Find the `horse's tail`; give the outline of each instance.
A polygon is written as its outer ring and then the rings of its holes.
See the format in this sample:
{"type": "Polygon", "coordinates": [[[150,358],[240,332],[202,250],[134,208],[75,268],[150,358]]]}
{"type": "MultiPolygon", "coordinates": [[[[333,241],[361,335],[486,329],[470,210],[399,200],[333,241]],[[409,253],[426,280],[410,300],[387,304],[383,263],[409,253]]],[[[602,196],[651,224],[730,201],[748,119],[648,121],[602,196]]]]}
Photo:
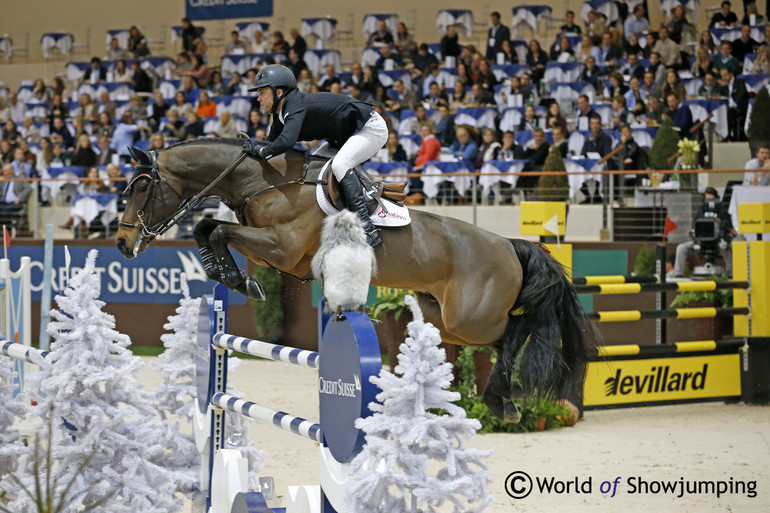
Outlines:
{"type": "Polygon", "coordinates": [[[585,371],[588,346],[598,343],[600,335],[595,325],[589,320],[563,267],[540,246],[524,240],[510,239],[522,266],[523,278],[522,288],[516,301],[504,336],[501,356],[505,364],[526,394],[552,393],[557,397],[571,397],[582,387],[585,371]]]}

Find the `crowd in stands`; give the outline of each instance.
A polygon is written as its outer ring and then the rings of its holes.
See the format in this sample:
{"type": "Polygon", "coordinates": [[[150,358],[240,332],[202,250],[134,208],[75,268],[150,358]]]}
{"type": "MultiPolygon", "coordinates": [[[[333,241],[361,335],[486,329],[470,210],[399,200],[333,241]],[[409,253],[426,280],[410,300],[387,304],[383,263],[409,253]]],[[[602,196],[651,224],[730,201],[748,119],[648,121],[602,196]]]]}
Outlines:
{"type": "MultiPolygon", "coordinates": [[[[119,192],[121,187],[109,180],[131,161],[126,147],[133,143],[142,148],[162,148],[171,143],[198,137],[233,137],[242,130],[252,137],[265,137],[270,119],[259,111],[254,96],[246,92],[261,65],[280,61],[293,71],[303,92],[329,91],[348,95],[373,104],[388,122],[391,135],[378,160],[408,162],[409,170],[419,172],[428,163],[449,155],[478,171],[488,161],[525,160],[524,171],[540,171],[552,144],[558,147],[563,157],[594,155],[604,157],[621,144],[626,146],[606,166],[621,169],[644,169],[646,145],[634,141],[636,127],[657,127],[665,117],[671,118],[681,137],[703,139],[703,131],[683,102],[694,97],[726,100],[729,140],[745,140],[743,128],[752,93],[742,76],[770,74],[770,28],[752,3],[746,4],[744,13],[736,15],[729,0],[724,0],[707,27],[696,27],[678,4],[659,27],[650,26],[643,4],[621,5],[619,19],[611,21],[591,10],[582,26],[570,10],[555,40],[515,41],[497,12],[491,14],[485,48],[461,43],[456,26],[449,26],[439,43],[417,42],[403,22],[393,34],[383,20],[366,42],[379,55],[369,63],[355,62],[344,71],[329,63],[315,76],[305,58],[309,45],[296,29],[290,29],[288,41],[279,30],[267,36],[258,30],[247,41],[234,29],[224,48],[227,55],[259,54],[257,64],[244,72],[223,72],[221,64],[209,61],[205,37],[188,19],[182,20],[181,51],[164,71],[146,65],[151,54],[146,39],[136,27],[130,28],[127,48],[112,40],[103,59],[95,56],[75,82],[57,76],[50,85],[39,79],[0,95],[0,160],[4,177],[50,177],[50,169],[59,166],[83,166],[83,176],[99,176],[104,186],[119,192]],[[456,122],[460,114],[476,108],[491,110],[493,117],[477,122],[456,122]],[[740,28],[740,37],[730,41],[716,39],[709,28],[740,28]],[[564,68],[573,74],[566,80],[550,72],[556,62],[564,68]],[[569,94],[559,94],[561,82],[571,82],[569,94]],[[580,144],[575,144],[571,134],[580,133],[580,144]]],[[[6,190],[0,209],[16,211],[28,192],[15,186],[6,190]]],[[[523,177],[516,186],[525,189],[536,186],[537,177],[523,177]]],[[[420,191],[421,179],[412,179],[412,191],[420,191]]],[[[53,201],[41,187],[39,201],[53,201]]],[[[598,197],[584,190],[587,203],[598,197]]]]}

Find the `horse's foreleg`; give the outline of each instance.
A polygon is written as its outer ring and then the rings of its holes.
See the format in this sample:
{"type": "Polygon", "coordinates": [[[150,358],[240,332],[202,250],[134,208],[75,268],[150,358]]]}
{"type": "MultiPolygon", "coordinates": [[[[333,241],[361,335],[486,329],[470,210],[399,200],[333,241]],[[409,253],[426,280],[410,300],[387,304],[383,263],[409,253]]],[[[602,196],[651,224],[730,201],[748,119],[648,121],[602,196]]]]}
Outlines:
{"type": "Polygon", "coordinates": [[[210,239],[213,232],[220,224],[233,224],[223,221],[216,220],[209,218],[205,218],[198,222],[193,232],[194,239],[198,245],[199,251],[206,275],[215,281],[222,282],[222,269],[210,242],[210,239]]]}

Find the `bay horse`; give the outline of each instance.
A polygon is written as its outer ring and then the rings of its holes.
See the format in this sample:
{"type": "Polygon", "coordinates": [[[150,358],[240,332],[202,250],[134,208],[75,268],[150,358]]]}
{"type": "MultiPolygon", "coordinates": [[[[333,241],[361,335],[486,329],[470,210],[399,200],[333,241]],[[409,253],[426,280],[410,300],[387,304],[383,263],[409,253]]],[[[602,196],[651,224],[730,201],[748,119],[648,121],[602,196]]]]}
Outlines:
{"type": "MultiPolygon", "coordinates": [[[[535,393],[574,394],[583,383],[586,347],[597,335],[561,265],[540,246],[523,240],[507,239],[454,218],[411,209],[411,225],[381,229],[384,242],[375,248],[378,271],[371,284],[415,290],[426,320],[439,328],[443,341],[453,344],[491,346],[499,353],[482,397],[495,415],[507,421],[518,422],[520,414],[511,400],[535,393]]],[[[232,248],[262,267],[268,266],[302,279],[310,276],[312,258],[319,247],[322,222],[325,216],[316,201],[317,176],[327,160],[290,149],[284,156],[265,161],[247,158],[205,194],[218,197],[235,211],[239,224],[204,218],[193,231],[209,277],[253,297],[259,296],[250,277],[236,287],[226,271],[235,265],[228,249],[232,248]]],[[[132,148],[132,155],[139,165],[127,190],[127,204],[114,242],[125,258],[135,258],[158,233],[157,229],[178,213],[179,207],[198,195],[241,153],[242,139],[205,139],[181,143],[151,154],[132,148]]]]}

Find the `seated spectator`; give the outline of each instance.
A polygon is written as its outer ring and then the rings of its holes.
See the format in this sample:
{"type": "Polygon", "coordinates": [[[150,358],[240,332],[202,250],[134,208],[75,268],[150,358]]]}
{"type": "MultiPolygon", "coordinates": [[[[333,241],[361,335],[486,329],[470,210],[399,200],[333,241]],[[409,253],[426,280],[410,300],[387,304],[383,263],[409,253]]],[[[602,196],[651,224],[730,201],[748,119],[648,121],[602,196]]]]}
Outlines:
{"type": "MultiPolygon", "coordinates": [[[[541,171],[549,152],[549,146],[545,138],[544,130],[537,126],[532,133],[533,138],[530,144],[525,148],[522,156],[527,162],[524,167],[523,171],[541,171]]],[[[520,175],[515,188],[523,191],[526,197],[533,193],[539,180],[539,176],[520,175]]]]}
{"type": "Polygon", "coordinates": [[[594,89],[601,91],[603,87],[604,77],[604,72],[597,65],[597,60],[592,56],[586,60],[584,68],[579,79],[580,82],[586,82],[592,85],[594,89]]]}
{"type": "Polygon", "coordinates": [[[486,92],[494,92],[494,86],[498,84],[498,81],[495,75],[492,71],[487,61],[484,59],[479,62],[479,71],[477,77],[476,84],[480,85],[486,92]]]}
{"type": "Polygon", "coordinates": [[[637,54],[632,53],[627,56],[627,62],[618,69],[618,71],[622,76],[626,75],[631,77],[635,77],[642,81],[645,70],[645,68],[640,64],[639,59],[637,54]]]}
{"type": "MultiPolygon", "coordinates": [[[[115,66],[111,73],[112,74],[111,81],[114,82],[130,82],[132,77],[132,73],[127,66],[125,59],[121,59],[116,61],[115,66]]],[[[108,79],[109,77],[109,71],[108,73],[108,79]]]]}
{"type": "Polygon", "coordinates": [[[429,87],[429,93],[423,98],[423,102],[427,102],[430,106],[431,109],[435,109],[442,105],[448,106],[448,99],[445,93],[442,92],[437,82],[432,82],[429,87]]]}
{"type": "Polygon", "coordinates": [[[669,30],[666,26],[659,28],[658,35],[658,40],[653,49],[653,51],[658,53],[664,66],[668,67],[677,66],[681,64],[681,53],[678,44],[669,37],[669,30]]]}
{"type": "Polygon", "coordinates": [[[101,65],[101,60],[97,57],[92,57],[90,61],[90,66],[85,71],[82,81],[85,83],[89,83],[93,84],[106,81],[107,77],[107,69],[101,65]]]}
{"type": "MultiPolygon", "coordinates": [[[[397,107],[395,109],[393,108],[395,104],[394,99],[389,96],[384,86],[378,85],[376,88],[371,100],[375,107],[379,107],[385,110],[393,110],[397,111],[401,109],[397,107]]],[[[362,90],[362,94],[365,92],[362,90]]]]}
{"type": "Polygon", "coordinates": [[[78,139],[76,148],[71,159],[71,165],[76,166],[89,167],[97,165],[98,159],[97,155],[92,146],[89,137],[83,133],[78,139]]]}
{"type": "Polygon", "coordinates": [[[629,89],[624,96],[626,100],[626,105],[630,113],[638,120],[640,115],[644,113],[645,107],[645,96],[640,87],[640,80],[634,76],[629,81],[629,89]]]}
{"type": "MultiPolygon", "coordinates": [[[[304,67],[299,73],[297,77],[297,89],[304,93],[310,93],[316,84],[309,69],[304,67]]],[[[332,86],[337,87],[341,87],[340,82],[336,82],[330,85],[330,91],[332,86]]],[[[318,90],[320,91],[320,87],[318,90]]]]}
{"type": "Polygon", "coordinates": [[[718,48],[714,41],[712,36],[709,30],[705,30],[701,32],[701,36],[699,42],[699,47],[703,47],[707,49],[710,55],[714,55],[718,52],[718,48]]]}
{"type": "Polygon", "coordinates": [[[455,141],[456,137],[455,132],[454,117],[450,112],[449,107],[445,105],[440,105],[438,108],[440,118],[436,126],[436,130],[435,134],[442,146],[450,146],[455,141]]]}
{"type": "Polygon", "coordinates": [[[179,92],[183,93],[186,102],[193,104],[197,102],[200,90],[196,84],[194,79],[190,76],[186,76],[182,78],[181,85],[179,92]]]}
{"type": "Polygon", "coordinates": [[[449,148],[454,157],[458,160],[469,162],[471,166],[474,166],[478,150],[478,146],[472,138],[471,135],[470,128],[465,125],[460,125],[455,128],[456,134],[456,139],[449,148]]]}
{"type": "Polygon", "coordinates": [[[50,135],[53,141],[62,145],[68,151],[74,151],[75,140],[62,118],[57,116],[53,118],[52,125],[50,128],[50,135]]]}
{"type": "Polygon", "coordinates": [[[417,44],[414,40],[413,36],[409,33],[405,23],[399,22],[394,43],[400,54],[407,60],[414,60],[417,54],[417,44]]]}
{"type": "Polygon", "coordinates": [[[62,96],[58,94],[54,94],[53,99],[51,103],[50,108],[48,119],[49,119],[49,125],[55,117],[64,119],[70,117],[69,107],[63,101],[62,96]]]}
{"type": "Polygon", "coordinates": [[[521,89],[524,90],[529,91],[531,98],[527,100],[530,103],[537,105],[540,103],[538,96],[537,89],[537,85],[532,83],[532,79],[530,73],[524,72],[520,75],[520,79],[521,89]]]}
{"type": "Polygon", "coordinates": [[[23,218],[26,211],[26,205],[33,190],[31,183],[13,179],[25,177],[15,175],[12,163],[5,163],[2,168],[2,175],[0,175],[0,185],[2,188],[3,195],[0,201],[0,223],[6,225],[23,224],[23,218]]]}
{"type": "Polygon", "coordinates": [[[21,137],[21,135],[17,128],[16,124],[11,119],[7,119],[3,124],[2,129],[0,132],[4,138],[8,140],[13,144],[17,144],[17,140],[21,137]]]}
{"type": "Polygon", "coordinates": [[[216,134],[220,137],[227,138],[235,138],[238,132],[235,121],[231,116],[229,110],[222,110],[219,115],[219,119],[216,130],[216,134]]]}
{"type": "Polygon", "coordinates": [[[210,96],[206,90],[201,91],[199,96],[198,105],[195,110],[197,116],[203,119],[211,117],[216,117],[217,113],[217,104],[210,100],[210,96]]]}
{"type": "Polygon", "coordinates": [[[180,118],[179,111],[174,108],[169,108],[167,112],[167,121],[164,122],[162,132],[170,137],[183,140],[185,129],[185,121],[180,118]]]}
{"type": "Polygon", "coordinates": [[[130,111],[134,120],[143,120],[148,118],[147,107],[142,97],[138,95],[132,95],[130,102],[130,106],[128,111],[130,111]]]}
{"type": "Polygon", "coordinates": [[[237,95],[242,94],[241,88],[243,84],[241,75],[237,72],[233,71],[231,74],[226,83],[226,92],[221,94],[228,95],[237,95]]]}
{"type": "Polygon", "coordinates": [[[548,62],[548,57],[547,53],[543,51],[539,42],[534,38],[530,43],[526,61],[532,73],[532,77],[535,82],[540,82],[544,76],[545,71],[545,67],[548,62]]]}
{"type": "Polygon", "coordinates": [[[609,74],[606,87],[605,87],[603,96],[606,98],[613,98],[617,96],[624,96],[629,88],[624,83],[623,75],[616,71],[614,71],[609,74]]]}
{"type": "Polygon", "coordinates": [[[672,69],[667,70],[666,83],[663,89],[663,97],[666,98],[672,93],[676,96],[680,103],[686,99],[686,90],[677,72],[672,69]]]}
{"type": "Polygon", "coordinates": [[[286,66],[293,72],[296,78],[298,78],[300,73],[303,69],[307,69],[307,65],[305,61],[300,57],[298,53],[294,48],[290,48],[288,54],[288,62],[286,62],[286,66]]]}
{"type": "MultiPolygon", "coordinates": [[[[422,141],[413,166],[413,172],[422,171],[426,163],[430,161],[438,160],[441,152],[441,146],[438,140],[433,133],[429,125],[424,125],[420,127],[420,134],[422,141]]],[[[409,180],[410,193],[422,192],[422,180],[418,177],[411,177],[409,180]]]]}
{"type": "Polygon", "coordinates": [[[36,164],[37,160],[36,154],[30,150],[28,142],[24,139],[20,138],[18,142],[18,148],[22,153],[22,160],[30,166],[29,175],[31,177],[36,177],[40,176],[37,172],[36,164]]]}
{"type": "Polygon", "coordinates": [[[614,96],[612,99],[612,120],[613,118],[612,128],[616,130],[620,129],[623,126],[631,123],[635,119],[628,110],[626,106],[626,100],[624,96],[614,96]]]}
{"type": "Polygon", "coordinates": [[[220,71],[213,71],[207,88],[208,92],[212,95],[217,96],[226,96],[231,94],[230,90],[230,86],[223,81],[220,71]]]}
{"type": "Polygon", "coordinates": [[[121,194],[125,191],[127,184],[127,180],[123,179],[124,177],[119,168],[114,163],[109,163],[106,167],[107,174],[109,181],[106,187],[106,192],[114,194],[121,194]]]}
{"type": "Polygon", "coordinates": [[[448,57],[454,58],[456,60],[460,53],[459,39],[457,33],[456,25],[449,25],[446,30],[445,34],[440,41],[440,51],[442,59],[446,61],[448,57]]]}
{"type": "Polygon", "coordinates": [[[575,14],[572,10],[568,10],[565,15],[566,23],[560,27],[559,31],[559,35],[569,34],[582,35],[582,30],[579,26],[574,23],[575,14]]]}
{"type": "Polygon", "coordinates": [[[105,58],[107,60],[115,61],[122,59],[127,59],[131,57],[131,54],[126,50],[120,47],[119,43],[117,38],[113,37],[110,41],[105,58]]]}
{"type": "Polygon", "coordinates": [[[562,158],[567,158],[569,154],[568,144],[568,140],[566,138],[567,133],[566,130],[559,126],[553,128],[552,134],[554,143],[553,143],[559,150],[562,158]]]}
{"type": "Polygon", "coordinates": [[[648,32],[645,37],[646,44],[642,52],[642,58],[646,58],[649,59],[652,52],[657,42],[657,34],[653,32],[648,32]]]}
{"type": "Polygon", "coordinates": [[[327,64],[325,67],[325,73],[319,79],[318,84],[320,90],[324,92],[328,92],[330,87],[332,83],[341,83],[341,79],[337,74],[335,70],[333,65],[327,64]]]}
{"type": "Polygon", "coordinates": [[[84,93],[79,96],[78,106],[73,114],[82,120],[91,122],[96,121],[97,113],[97,106],[92,102],[91,97],[88,93],[84,93]]]}
{"type": "MultiPolygon", "coordinates": [[[[375,64],[376,69],[381,70],[392,70],[402,68],[404,64],[401,58],[398,54],[394,54],[389,46],[383,46],[380,50],[380,55],[375,64]]],[[[420,60],[419,54],[417,60],[420,60]]]]}
{"type": "Polygon", "coordinates": [[[254,33],[253,40],[251,43],[251,53],[260,54],[269,53],[267,52],[273,48],[264,37],[261,30],[256,30],[254,33]]]}
{"type": "Polygon", "coordinates": [[[26,159],[25,151],[19,146],[13,150],[13,160],[10,162],[14,169],[14,174],[20,177],[29,178],[38,177],[37,171],[26,159]]]}
{"type": "Polygon", "coordinates": [[[750,2],[743,4],[745,5],[746,13],[741,23],[743,24],[756,25],[765,25],[765,17],[759,14],[756,3],[752,1],[748,1],[750,2]],[[753,20],[751,19],[753,14],[753,20]]]}
{"type": "Polygon", "coordinates": [[[464,63],[458,63],[457,68],[457,73],[456,82],[458,82],[464,87],[470,87],[474,82],[473,77],[468,73],[467,68],[464,63]]]}
{"type": "Polygon", "coordinates": [[[708,28],[721,27],[734,27],[738,22],[737,15],[731,11],[731,2],[728,0],[723,0],[721,4],[721,10],[717,12],[713,15],[708,28]]]}
{"type": "Polygon", "coordinates": [[[486,107],[495,105],[495,101],[493,95],[487,91],[486,91],[478,84],[473,84],[471,91],[471,95],[469,107],[486,107]]]}
{"type": "Polygon", "coordinates": [[[645,7],[641,4],[637,4],[633,9],[632,15],[626,18],[623,27],[627,39],[631,35],[637,35],[643,32],[648,32],[650,27],[649,20],[645,17],[645,7]]]}
{"type": "MultiPolygon", "coordinates": [[[[372,97],[367,93],[362,91],[359,85],[354,83],[352,83],[347,86],[348,94],[350,97],[356,99],[365,103],[372,103],[373,101],[372,97]]],[[[335,82],[332,84],[339,84],[339,82],[335,82]]]]}
{"type": "Polygon", "coordinates": [[[184,17],[181,21],[182,27],[183,28],[181,36],[183,50],[189,55],[205,55],[207,51],[207,46],[198,28],[193,25],[189,18],[184,17]]]}
{"type": "Polygon", "coordinates": [[[681,105],[681,101],[677,95],[673,93],[669,93],[666,97],[669,111],[667,115],[672,119],[674,127],[678,130],[680,139],[686,138],[690,138],[690,131],[694,124],[690,109],[686,106],[681,105]]]}
{"type": "Polygon", "coordinates": [[[763,44],[759,46],[758,52],[753,64],[752,68],[748,72],[752,74],[766,74],[770,73],[770,48],[767,43],[763,43],[763,44]]]}
{"type": "Polygon", "coordinates": [[[291,48],[289,44],[284,38],[283,33],[279,31],[274,31],[272,35],[272,43],[271,52],[276,53],[287,56],[290,49],[291,48]]]}
{"type": "Polygon", "coordinates": [[[190,111],[187,115],[187,123],[184,129],[184,133],[181,139],[186,140],[194,139],[205,136],[204,129],[203,131],[204,126],[203,122],[199,118],[196,112],[190,111]]]}
{"type": "Polygon", "coordinates": [[[129,30],[128,46],[128,50],[133,56],[136,59],[148,56],[151,54],[146,39],[136,26],[132,26],[129,30]]]}
{"type": "Polygon", "coordinates": [[[422,125],[425,124],[429,125],[431,128],[431,132],[436,133],[436,122],[431,118],[427,116],[425,107],[420,104],[415,107],[415,113],[416,119],[412,123],[410,133],[418,133],[422,125]]]}
{"type": "Polygon", "coordinates": [[[612,35],[608,30],[602,34],[602,42],[599,48],[599,58],[597,62],[598,66],[614,68],[617,66],[617,60],[622,58],[623,52],[621,48],[613,43],[612,35]]]}
{"type": "MultiPolygon", "coordinates": [[[[368,65],[363,72],[363,82],[360,83],[362,90],[366,91],[373,95],[374,95],[376,90],[378,86],[381,86],[378,75],[378,71],[377,67],[373,65],[368,65]]],[[[394,83],[394,88],[396,87],[394,83]]]]}
{"type": "Polygon", "coordinates": [[[497,160],[502,145],[497,140],[495,131],[488,128],[482,129],[482,143],[479,149],[475,165],[476,169],[480,169],[484,163],[493,160],[497,160]]]}
{"type": "Polygon", "coordinates": [[[588,130],[590,126],[590,120],[595,117],[600,118],[597,112],[591,107],[588,95],[582,94],[578,98],[577,104],[578,108],[576,114],[576,126],[578,130],[588,130]]]}
{"type": "Polygon", "coordinates": [[[742,186],[770,186],[770,145],[764,144],[757,149],[756,157],[748,161],[745,166],[746,172],[745,171],[742,186]]]}
{"type": "Polygon", "coordinates": [[[704,77],[707,72],[714,70],[714,65],[708,50],[707,48],[701,45],[698,48],[696,52],[696,58],[692,66],[692,72],[694,77],[704,77]]]}
{"type": "MultiPolygon", "coordinates": [[[[616,148],[622,144],[623,148],[612,159],[613,163],[612,168],[620,170],[637,170],[641,169],[639,160],[640,154],[640,150],[638,145],[632,137],[632,128],[628,125],[623,125],[620,129],[620,140],[616,143],[616,148]]],[[[617,177],[622,175],[613,175],[617,177]]]]}
{"type": "Polygon", "coordinates": [[[104,136],[100,136],[97,141],[99,152],[95,165],[101,167],[106,166],[113,161],[112,157],[116,153],[109,146],[110,141],[108,137],[104,136]]]}
{"type": "Polygon", "coordinates": [[[663,113],[662,105],[658,96],[649,96],[647,99],[647,109],[644,116],[646,124],[649,126],[659,126],[662,121],[663,113]]]}
{"type": "Polygon", "coordinates": [[[469,106],[471,102],[471,96],[466,90],[462,83],[458,81],[455,83],[451,97],[449,99],[450,111],[455,112],[461,108],[465,108],[469,106]]]}
{"type": "Polygon", "coordinates": [[[733,141],[738,141],[745,140],[745,134],[743,128],[743,123],[746,117],[748,109],[748,92],[744,81],[733,74],[729,68],[722,68],[720,71],[722,85],[727,90],[728,106],[728,120],[729,138],[733,141]]]}
{"type": "Polygon", "coordinates": [[[554,129],[557,127],[561,127],[564,134],[568,134],[567,125],[567,121],[565,117],[561,114],[561,109],[559,104],[557,101],[553,101],[548,107],[548,113],[546,119],[546,128],[550,129],[554,129]]]}
{"type": "Polygon", "coordinates": [[[590,36],[600,37],[606,30],[606,20],[605,16],[597,11],[592,9],[587,13],[586,34],[590,36]]]}
{"type": "Polygon", "coordinates": [[[378,24],[378,30],[372,33],[367,40],[367,46],[380,45],[390,45],[394,43],[393,35],[387,27],[385,20],[380,20],[378,24]]]}
{"type": "Polygon", "coordinates": [[[525,108],[524,114],[522,117],[517,129],[519,131],[532,131],[540,126],[540,118],[536,115],[534,107],[531,105],[527,105],[525,108]]]}
{"type": "Polygon", "coordinates": [[[682,5],[678,5],[671,10],[671,19],[667,26],[669,29],[669,36],[673,41],[679,45],[682,41],[682,34],[685,27],[691,25],[686,18],[684,7],[682,5]]]}
{"type": "Polygon", "coordinates": [[[225,54],[232,54],[239,53],[243,54],[248,53],[248,43],[241,38],[239,33],[236,29],[230,32],[230,39],[225,46],[225,54]]]}
{"type": "Polygon", "coordinates": [[[582,38],[580,50],[576,54],[576,61],[586,63],[589,58],[593,58],[596,63],[600,57],[599,49],[593,45],[593,41],[589,35],[584,35],[582,38]]]}
{"type": "Polygon", "coordinates": [[[150,144],[148,150],[159,150],[164,149],[166,145],[164,135],[160,132],[151,134],[153,135],[150,138],[150,144]]]}
{"type": "Polygon", "coordinates": [[[723,86],[718,83],[715,72],[711,70],[704,75],[704,83],[700,87],[698,91],[698,97],[705,98],[721,98],[727,96],[727,91],[723,86]]]}
{"type": "Polygon", "coordinates": [[[153,90],[153,80],[146,71],[142,69],[138,60],[134,60],[131,64],[131,68],[129,82],[133,84],[136,93],[151,93],[153,90]]]}
{"type": "Polygon", "coordinates": [[[113,124],[113,119],[106,111],[100,113],[98,119],[98,125],[94,129],[94,135],[97,137],[104,136],[111,140],[111,138],[115,128],[113,124]]]}
{"type": "Polygon", "coordinates": [[[185,117],[187,113],[193,110],[193,105],[186,99],[185,95],[181,90],[175,94],[174,102],[172,106],[177,112],[180,116],[185,117]]]}
{"type": "Polygon", "coordinates": [[[662,94],[662,89],[666,86],[667,68],[663,63],[660,56],[657,52],[652,52],[649,59],[651,61],[647,71],[653,72],[655,87],[660,94],[662,94]]]}
{"type": "Polygon", "coordinates": [[[748,23],[741,26],[741,37],[732,42],[732,54],[738,61],[742,69],[745,56],[750,53],[755,53],[759,43],[752,38],[751,37],[751,27],[748,23]]]}
{"type": "Polygon", "coordinates": [[[733,75],[738,75],[741,71],[741,64],[733,55],[733,45],[728,41],[723,41],[719,46],[719,58],[714,61],[714,69],[718,72],[723,69],[729,69],[733,75]]]}
{"type": "Polygon", "coordinates": [[[606,156],[612,150],[612,139],[602,129],[601,119],[597,114],[591,117],[589,122],[590,132],[586,138],[581,153],[582,155],[586,156],[590,153],[595,153],[602,157],[606,156]]]}
{"type": "Polygon", "coordinates": [[[559,63],[574,62],[575,60],[575,53],[569,39],[566,37],[561,37],[559,41],[558,48],[554,48],[551,52],[550,59],[559,63]]]}
{"type": "Polygon", "coordinates": [[[138,138],[140,130],[149,132],[151,130],[148,126],[135,124],[130,109],[121,116],[119,124],[115,128],[110,145],[111,148],[115,150],[121,162],[125,164],[132,162],[128,150],[128,146],[133,145],[138,138]]]}
{"type": "Polygon", "coordinates": [[[415,109],[418,104],[418,100],[414,91],[407,89],[402,80],[399,79],[394,82],[394,88],[396,96],[393,99],[395,105],[394,106],[396,110],[405,109],[415,109]]]}
{"type": "Polygon", "coordinates": [[[49,137],[42,137],[39,142],[40,148],[37,156],[36,169],[39,175],[50,166],[53,156],[53,146],[49,137]]]}
{"type": "Polygon", "coordinates": [[[192,56],[192,67],[188,70],[181,73],[184,77],[191,77],[195,82],[196,88],[204,88],[208,85],[211,75],[211,69],[205,62],[202,55],[196,55],[198,54],[192,56]]]}
{"type": "Polygon", "coordinates": [[[102,90],[99,94],[99,102],[97,105],[97,112],[100,114],[105,113],[111,120],[115,118],[116,115],[117,105],[114,101],[111,100],[109,94],[106,90],[102,90]]]}
{"type": "Polygon", "coordinates": [[[398,135],[394,132],[390,132],[385,146],[388,156],[388,162],[405,162],[409,160],[404,149],[399,142],[398,135]]]}
{"type": "Polygon", "coordinates": [[[40,129],[34,124],[33,120],[29,117],[24,117],[23,119],[22,126],[20,130],[20,134],[22,135],[23,139],[30,143],[37,143],[40,141],[41,137],[40,129]]]}
{"type": "Polygon", "coordinates": [[[639,36],[636,34],[631,34],[628,38],[623,47],[623,52],[626,57],[629,58],[633,55],[639,57],[643,55],[644,51],[639,41],[639,36]]]}
{"type": "Polygon", "coordinates": [[[32,96],[32,100],[36,102],[45,103],[51,101],[52,95],[52,90],[48,87],[47,87],[42,79],[36,79],[33,85],[32,96]]]}
{"type": "Polygon", "coordinates": [[[59,143],[54,143],[52,149],[52,156],[50,164],[49,163],[50,167],[55,167],[70,166],[70,152],[65,152],[65,148],[59,143]]]}
{"type": "Polygon", "coordinates": [[[5,138],[0,140],[0,163],[4,164],[12,162],[13,158],[13,147],[11,141],[5,138]]]}
{"type": "Polygon", "coordinates": [[[9,112],[7,116],[16,123],[23,121],[26,113],[26,105],[18,100],[18,96],[16,92],[10,91],[7,98],[6,107],[8,108],[9,112]]]}
{"type": "Polygon", "coordinates": [[[522,147],[516,143],[514,133],[510,131],[503,132],[501,148],[498,153],[498,160],[512,160],[521,159],[524,151],[522,147]]]}

